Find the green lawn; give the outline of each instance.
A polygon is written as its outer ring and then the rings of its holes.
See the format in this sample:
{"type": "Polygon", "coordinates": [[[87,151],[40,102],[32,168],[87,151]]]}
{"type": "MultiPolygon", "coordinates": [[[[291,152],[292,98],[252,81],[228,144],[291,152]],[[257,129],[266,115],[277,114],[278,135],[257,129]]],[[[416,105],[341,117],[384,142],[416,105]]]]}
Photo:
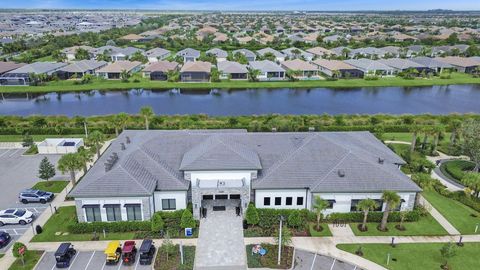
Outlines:
{"type": "MultiPolygon", "coordinates": [[[[58,213],[52,216],[43,227],[43,233],[34,236],[31,242],[45,242],[78,241],[87,241],[92,240],[93,234],[65,234],[69,225],[75,223],[77,219],[76,214],[75,206],[69,206],[65,207],[61,207],[58,209],[58,213]],[[61,235],[56,235],[56,233],[61,233],[61,235]]],[[[134,239],[135,234],[134,232],[120,233],[107,233],[107,237],[105,239],[102,233],[99,232],[100,240],[123,240],[134,239]]]]}
{"type": "MultiPolygon", "coordinates": [[[[384,140],[400,141],[405,142],[411,143],[413,134],[411,133],[392,132],[390,133],[384,133],[383,136],[384,140]]],[[[443,134],[445,135],[444,136],[440,142],[448,142],[450,137],[450,133],[448,132],[443,134]]],[[[430,143],[433,139],[430,135],[429,139],[430,143]]],[[[423,134],[419,134],[420,138],[422,138],[423,134]]],[[[416,143],[420,143],[422,142],[418,142],[416,143]]]]}
{"type": "Polygon", "coordinates": [[[322,80],[300,81],[292,82],[288,81],[276,82],[259,82],[237,81],[225,81],[214,83],[185,83],[175,82],[153,81],[141,78],[139,82],[130,82],[126,83],[116,80],[95,80],[91,84],[78,85],[71,81],[64,81],[50,82],[43,86],[17,86],[13,87],[5,86],[0,86],[0,92],[6,93],[11,92],[53,92],[93,90],[126,89],[136,88],[155,89],[186,88],[219,88],[223,89],[244,88],[306,88],[321,87],[340,88],[363,87],[398,86],[410,87],[415,86],[445,85],[458,84],[476,84],[480,83],[480,79],[461,73],[453,73],[451,79],[441,79],[437,77],[429,79],[424,79],[420,78],[413,80],[406,80],[402,78],[395,77],[387,78],[381,78],[378,80],[371,80],[357,79],[332,81],[322,80]]]}
{"type": "Polygon", "coordinates": [[[316,223],[310,223],[309,226],[309,231],[311,236],[314,237],[323,237],[332,236],[332,234],[328,226],[328,224],[321,224],[321,225],[323,229],[321,232],[317,232],[314,228],[316,227],[316,223]]]}
{"type": "Polygon", "coordinates": [[[60,193],[68,184],[70,182],[66,181],[53,181],[49,180],[51,181],[41,181],[36,183],[32,188],[32,189],[36,189],[44,191],[56,193],[60,193]]]}
{"type": "MultiPolygon", "coordinates": [[[[44,140],[47,138],[83,138],[85,134],[81,134],[79,135],[30,135],[32,136],[34,141],[39,142],[44,140]]],[[[0,142],[22,142],[24,136],[22,135],[0,135],[0,142]]]]}
{"type": "Polygon", "coordinates": [[[23,263],[21,259],[17,258],[13,264],[9,267],[9,270],[32,270],[40,259],[43,253],[43,251],[35,251],[27,250],[25,253],[24,258],[25,266],[23,263]]]}
{"type": "Polygon", "coordinates": [[[153,269],[158,270],[176,270],[178,269],[189,270],[193,269],[194,265],[195,253],[195,246],[183,246],[184,256],[184,264],[180,269],[179,266],[181,263],[181,259],[178,245],[176,245],[175,254],[169,256],[167,261],[167,254],[163,251],[161,247],[159,247],[159,251],[157,253],[155,260],[153,269]]]}
{"type": "Polygon", "coordinates": [[[463,234],[474,234],[475,226],[480,223],[480,213],[469,207],[457,201],[443,196],[434,191],[424,191],[423,195],[444,217],[458,230],[463,234]],[[476,217],[471,216],[476,214],[476,217]]]}
{"type": "Polygon", "coordinates": [[[367,223],[368,231],[362,233],[358,228],[358,223],[349,224],[355,235],[360,236],[413,236],[424,235],[431,236],[446,235],[448,234],[440,224],[430,215],[425,217],[421,217],[419,221],[415,222],[404,222],[405,231],[400,231],[394,227],[400,223],[396,222],[391,222],[387,224],[388,232],[383,232],[378,230],[377,227],[380,223],[367,223]]]}
{"type": "Polygon", "coordinates": [[[474,169],[475,165],[473,162],[464,160],[450,160],[452,161],[447,161],[441,164],[440,169],[443,174],[452,180],[456,181],[461,183],[461,181],[467,171],[471,171],[474,169]]]}
{"type": "Polygon", "coordinates": [[[247,262],[248,268],[252,268],[283,269],[290,269],[292,266],[293,251],[293,247],[288,247],[282,246],[282,252],[281,261],[280,265],[277,264],[278,260],[278,245],[274,245],[262,243],[261,246],[263,248],[267,251],[265,255],[261,256],[257,254],[252,253],[252,249],[253,245],[247,245],[246,248],[247,258],[247,262]]]}
{"type": "MultiPolygon", "coordinates": [[[[363,257],[389,269],[396,270],[411,270],[415,269],[428,270],[442,269],[440,267],[444,262],[440,254],[440,250],[444,243],[421,243],[419,244],[401,244],[393,248],[388,244],[362,244],[363,257]],[[386,263],[387,259],[387,254],[391,254],[391,260],[388,267],[386,263]]],[[[455,256],[449,260],[449,264],[453,270],[479,270],[479,264],[478,255],[480,252],[480,243],[465,243],[465,247],[457,247],[455,256]]],[[[340,249],[354,254],[360,245],[356,244],[342,244],[336,246],[340,249]]]]}

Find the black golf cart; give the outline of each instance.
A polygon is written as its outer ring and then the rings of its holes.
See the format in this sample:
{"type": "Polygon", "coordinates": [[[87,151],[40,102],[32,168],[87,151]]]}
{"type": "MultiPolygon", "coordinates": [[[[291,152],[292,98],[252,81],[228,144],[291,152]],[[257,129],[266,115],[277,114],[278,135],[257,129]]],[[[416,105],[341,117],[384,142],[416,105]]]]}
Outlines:
{"type": "Polygon", "coordinates": [[[76,253],[76,251],[71,243],[62,243],[60,245],[55,253],[56,265],[57,268],[66,268],[70,266],[70,262],[74,257],[76,253]]]}
{"type": "Polygon", "coordinates": [[[139,249],[140,255],[139,263],[142,265],[150,265],[152,262],[155,255],[155,251],[156,249],[154,245],[153,246],[153,241],[150,239],[144,239],[139,249]]]}

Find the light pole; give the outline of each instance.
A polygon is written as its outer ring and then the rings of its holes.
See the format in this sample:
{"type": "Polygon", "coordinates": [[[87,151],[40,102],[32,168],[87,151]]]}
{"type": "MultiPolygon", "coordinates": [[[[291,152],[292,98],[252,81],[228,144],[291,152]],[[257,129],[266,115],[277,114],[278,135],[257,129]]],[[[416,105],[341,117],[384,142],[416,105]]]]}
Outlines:
{"type": "Polygon", "coordinates": [[[280,265],[281,263],[281,254],[282,238],[282,230],[284,217],[281,214],[280,219],[280,224],[279,233],[279,237],[278,246],[279,244],[278,253],[278,260],[277,264],[280,265]]]}

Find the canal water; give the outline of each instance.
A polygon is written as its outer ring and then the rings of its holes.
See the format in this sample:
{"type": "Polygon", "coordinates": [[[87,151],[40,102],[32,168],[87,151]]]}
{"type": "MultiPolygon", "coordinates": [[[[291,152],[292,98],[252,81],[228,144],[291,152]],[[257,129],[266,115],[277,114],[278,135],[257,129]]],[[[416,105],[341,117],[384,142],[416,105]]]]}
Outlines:
{"type": "Polygon", "coordinates": [[[208,89],[183,89],[157,90],[137,89],[113,91],[98,91],[37,94],[4,94],[0,96],[0,115],[19,115],[23,116],[33,114],[74,116],[79,115],[87,116],[92,115],[114,114],[120,112],[137,113],[142,106],[151,106],[157,114],[171,115],[176,114],[198,114],[202,113],[214,116],[266,114],[274,113],[283,114],[373,114],[381,113],[396,114],[417,114],[480,113],[480,85],[452,85],[448,86],[410,87],[385,87],[341,89],[324,88],[298,89],[281,88],[277,89],[240,89],[230,90],[208,89]]]}

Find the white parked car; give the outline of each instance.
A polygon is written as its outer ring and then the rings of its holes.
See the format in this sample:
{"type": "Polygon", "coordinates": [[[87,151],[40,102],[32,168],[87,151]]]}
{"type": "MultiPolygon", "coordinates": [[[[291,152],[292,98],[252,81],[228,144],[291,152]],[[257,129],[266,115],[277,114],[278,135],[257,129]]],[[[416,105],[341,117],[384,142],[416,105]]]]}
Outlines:
{"type": "Polygon", "coordinates": [[[33,221],[33,213],[27,210],[21,209],[6,209],[8,210],[4,210],[0,211],[0,226],[2,226],[6,224],[17,224],[24,225],[33,221]]]}

